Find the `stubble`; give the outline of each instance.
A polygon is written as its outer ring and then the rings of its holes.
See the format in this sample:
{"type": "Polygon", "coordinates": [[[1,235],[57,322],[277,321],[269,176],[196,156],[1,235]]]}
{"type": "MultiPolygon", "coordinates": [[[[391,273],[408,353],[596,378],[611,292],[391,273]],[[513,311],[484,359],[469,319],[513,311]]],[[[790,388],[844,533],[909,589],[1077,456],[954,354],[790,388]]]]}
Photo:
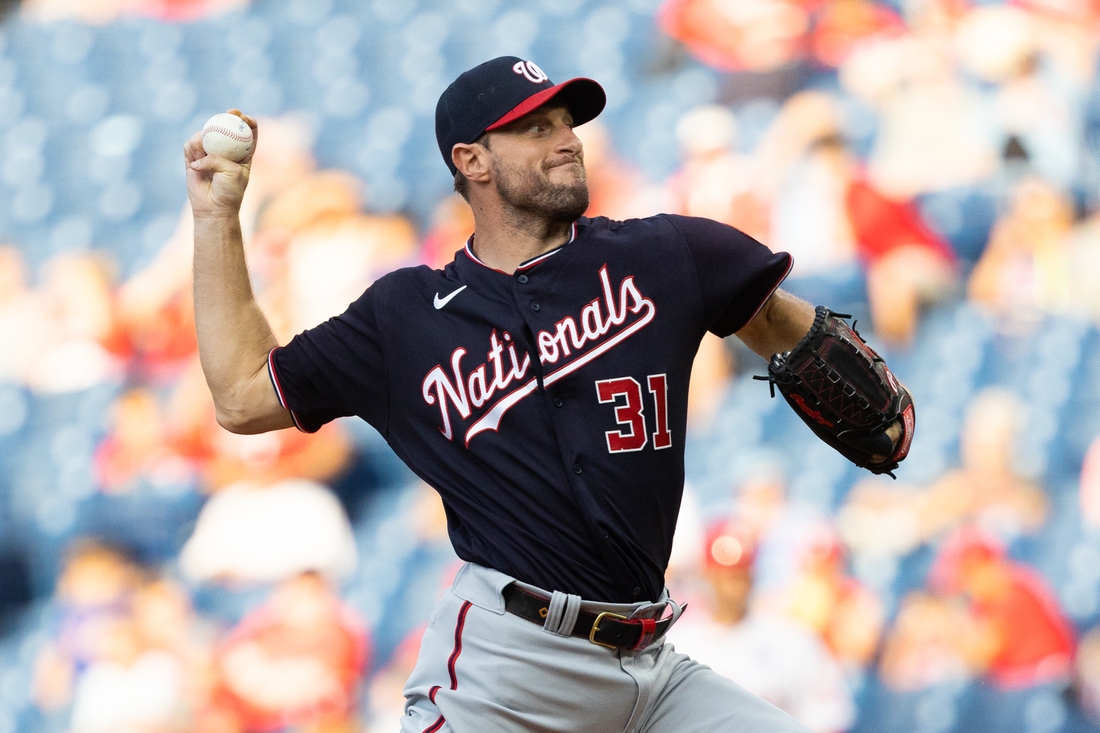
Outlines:
{"type": "Polygon", "coordinates": [[[579,175],[572,183],[555,183],[550,180],[547,168],[540,171],[523,170],[510,166],[495,158],[493,164],[495,186],[502,201],[519,215],[532,216],[553,222],[572,223],[588,209],[589,195],[583,163],[578,159],[579,175]]]}

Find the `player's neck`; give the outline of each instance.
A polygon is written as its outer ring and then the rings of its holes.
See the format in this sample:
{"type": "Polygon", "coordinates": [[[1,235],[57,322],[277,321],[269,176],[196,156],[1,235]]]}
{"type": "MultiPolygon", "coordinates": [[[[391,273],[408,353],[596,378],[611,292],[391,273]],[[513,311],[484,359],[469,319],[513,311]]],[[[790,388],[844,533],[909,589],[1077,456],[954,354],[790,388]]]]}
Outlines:
{"type": "Polygon", "coordinates": [[[519,212],[499,213],[495,216],[475,210],[475,235],[473,241],[474,252],[479,260],[490,267],[512,274],[522,263],[563,245],[569,241],[572,222],[551,221],[540,217],[526,216],[519,212]]]}

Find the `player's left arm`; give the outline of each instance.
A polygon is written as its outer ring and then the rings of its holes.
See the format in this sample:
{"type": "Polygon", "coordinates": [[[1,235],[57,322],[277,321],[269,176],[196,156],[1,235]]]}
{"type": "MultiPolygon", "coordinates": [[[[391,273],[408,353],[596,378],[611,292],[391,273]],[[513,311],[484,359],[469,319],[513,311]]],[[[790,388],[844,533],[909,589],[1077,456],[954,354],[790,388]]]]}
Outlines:
{"type": "Polygon", "coordinates": [[[907,454],[916,420],[911,396],[882,360],[844,320],[847,316],[832,313],[827,307],[815,307],[791,294],[774,288],[789,272],[793,261],[787,253],[774,252],[739,230],[708,219],[671,215],[666,220],[677,230],[689,253],[702,300],[704,320],[709,331],[723,337],[735,333],[748,347],[768,361],[768,379],[774,392],[778,390],[813,432],[853,462],[876,473],[889,473],[907,454]],[[764,301],[755,313],[749,309],[764,301]]]}
{"type": "Polygon", "coordinates": [[[777,289],[768,299],[753,318],[735,334],[753,351],[767,360],[774,354],[789,351],[794,348],[810,329],[813,324],[815,316],[815,309],[813,305],[781,289],[777,289]]]}
{"type": "MultiPolygon", "coordinates": [[[[772,360],[774,355],[790,352],[806,338],[814,326],[817,315],[816,308],[809,303],[778,288],[769,298],[753,318],[735,334],[753,351],[766,359],[772,360]]],[[[905,437],[907,446],[912,434],[911,425],[907,436],[904,416],[899,416],[877,434],[889,437],[889,442],[879,447],[880,452],[863,445],[857,447],[865,452],[865,460],[861,460],[849,452],[845,452],[846,456],[877,473],[889,471],[891,467],[897,465],[896,460],[901,460],[907,450],[898,450],[900,440],[905,437]]],[[[796,411],[822,437],[828,433],[803,414],[796,411]]],[[[830,365],[845,373],[848,361],[830,365]]],[[[871,431],[867,446],[875,446],[873,435],[876,431],[871,431]]],[[[826,439],[832,446],[837,447],[837,440],[826,439]]],[[[855,375],[844,373],[840,377],[847,378],[855,375]]],[[[904,391],[904,386],[897,382],[897,388],[904,391]]],[[[779,390],[785,394],[785,386],[781,385],[779,390]]]]}

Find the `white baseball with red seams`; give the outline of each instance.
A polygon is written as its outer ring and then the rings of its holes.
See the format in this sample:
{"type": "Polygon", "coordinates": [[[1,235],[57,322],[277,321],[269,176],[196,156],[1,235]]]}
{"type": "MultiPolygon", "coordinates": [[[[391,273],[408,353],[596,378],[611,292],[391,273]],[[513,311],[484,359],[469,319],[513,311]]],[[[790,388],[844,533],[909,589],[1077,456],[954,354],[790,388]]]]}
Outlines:
{"type": "Polygon", "coordinates": [[[241,118],[235,115],[227,113],[221,113],[213,116],[204,125],[202,131],[202,143],[204,151],[208,154],[220,156],[234,162],[242,161],[253,149],[253,135],[250,126],[241,118]]]}

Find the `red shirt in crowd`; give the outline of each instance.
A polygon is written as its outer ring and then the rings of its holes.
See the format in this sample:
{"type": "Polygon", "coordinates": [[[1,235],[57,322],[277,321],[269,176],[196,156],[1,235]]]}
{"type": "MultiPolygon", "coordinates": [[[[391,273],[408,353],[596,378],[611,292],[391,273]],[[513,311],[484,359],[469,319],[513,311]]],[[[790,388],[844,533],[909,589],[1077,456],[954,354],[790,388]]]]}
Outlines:
{"type": "Polygon", "coordinates": [[[1006,589],[995,598],[974,600],[972,608],[978,618],[993,625],[1002,641],[990,663],[988,676],[999,685],[1011,688],[1025,687],[1067,677],[1070,671],[1075,645],[1074,634],[1052,594],[1040,577],[1033,571],[1010,562],[1004,569],[1007,580],[1006,589]]]}

